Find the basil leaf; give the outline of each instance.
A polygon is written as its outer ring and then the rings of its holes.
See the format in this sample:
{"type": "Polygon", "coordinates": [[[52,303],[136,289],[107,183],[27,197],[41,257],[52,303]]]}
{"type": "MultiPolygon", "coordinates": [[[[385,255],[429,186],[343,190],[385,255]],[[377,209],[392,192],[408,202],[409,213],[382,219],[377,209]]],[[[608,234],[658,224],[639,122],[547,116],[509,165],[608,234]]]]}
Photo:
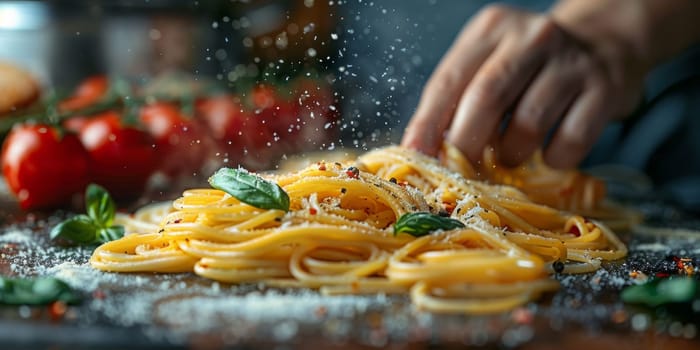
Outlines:
{"type": "Polygon", "coordinates": [[[71,302],[78,297],[72,293],[70,286],[64,282],[55,278],[47,277],[43,278],[38,278],[33,281],[32,290],[37,301],[43,303],[47,303],[57,301],[71,302]]]}
{"type": "Polygon", "coordinates": [[[627,287],[622,291],[621,296],[622,300],[627,303],[642,304],[653,307],[673,303],[690,303],[694,298],[699,297],[700,289],[700,282],[691,278],[669,278],[667,279],[656,279],[640,285],[634,285],[627,287]]]}
{"type": "Polygon", "coordinates": [[[94,221],[94,220],[86,215],[81,214],[68,219],[62,222],[53,228],[50,233],[51,239],[62,238],[78,243],[91,243],[95,242],[98,229],[100,228],[94,221]]]}
{"type": "Polygon", "coordinates": [[[12,287],[11,283],[1,276],[0,277],[0,295],[4,295],[2,294],[4,293],[11,290],[12,288],[12,287]]]}
{"type": "Polygon", "coordinates": [[[261,209],[277,209],[287,211],[289,210],[290,202],[288,194],[277,184],[266,180],[241,168],[236,169],[226,168],[220,168],[214,175],[209,178],[209,182],[212,187],[224,191],[242,202],[261,209]]]}
{"type": "Polygon", "coordinates": [[[95,184],[91,184],[86,188],[85,201],[87,215],[78,215],[64,221],[53,228],[50,234],[51,239],[61,238],[81,244],[90,244],[100,242],[106,242],[120,238],[124,235],[124,228],[121,226],[112,226],[115,217],[116,209],[116,205],[107,190],[100,186],[95,184]]]}
{"type": "Polygon", "coordinates": [[[100,242],[107,242],[111,241],[116,240],[124,236],[125,230],[123,226],[116,225],[107,228],[103,228],[98,231],[98,235],[97,240],[100,242]]]}
{"type": "Polygon", "coordinates": [[[36,305],[47,304],[56,301],[60,301],[72,304],[80,301],[80,297],[73,291],[68,284],[58,279],[51,277],[44,277],[33,279],[19,279],[5,278],[0,276],[0,304],[23,305],[36,305]]]}
{"type": "Polygon", "coordinates": [[[458,220],[441,216],[427,212],[418,212],[414,213],[408,213],[401,216],[394,225],[394,234],[403,233],[407,233],[416,237],[423,236],[437,230],[449,230],[466,227],[460,220],[458,220]]]}
{"type": "Polygon", "coordinates": [[[113,222],[116,210],[116,205],[107,190],[100,186],[95,184],[91,184],[86,188],[85,200],[88,216],[93,219],[96,224],[101,227],[109,227],[113,222]]]}

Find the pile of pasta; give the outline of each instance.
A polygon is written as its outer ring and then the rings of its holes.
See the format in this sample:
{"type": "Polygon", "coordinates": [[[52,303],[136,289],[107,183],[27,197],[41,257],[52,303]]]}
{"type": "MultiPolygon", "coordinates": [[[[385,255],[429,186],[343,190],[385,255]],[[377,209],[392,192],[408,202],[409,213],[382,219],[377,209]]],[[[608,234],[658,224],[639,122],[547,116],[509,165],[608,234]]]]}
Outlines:
{"type": "Polygon", "coordinates": [[[444,143],[439,156],[441,163],[450,169],[458,172],[466,178],[497,184],[513,186],[525,193],[534,202],[562,210],[573,212],[605,222],[611,228],[621,230],[627,230],[642,221],[642,215],[638,212],[607,200],[605,185],[603,181],[574,169],[564,170],[550,168],[544,161],[541,151],[537,151],[529,160],[517,167],[511,168],[501,165],[497,160],[497,152],[492,148],[488,147],[484,149],[482,161],[476,166],[467,160],[465,156],[452,145],[444,143]]]}
{"type": "Polygon", "coordinates": [[[398,147],[389,147],[371,151],[348,163],[316,163],[293,173],[261,175],[278,184],[290,197],[289,211],[255,208],[218,189],[186,190],[181,197],[171,203],[148,206],[129,216],[117,218],[132,233],[97,248],[90,261],[93,267],[106,271],[129,272],[193,272],[206,278],[228,283],[263,282],[270,286],[314,288],[325,294],[407,293],[418,308],[436,312],[488,313],[508,310],[538,298],[541,293],[554,290],[559,286],[550,274],[587,272],[598,269],[602,261],[622,258],[628,253],[625,246],[605,225],[536,203],[514,187],[488,184],[471,180],[439,164],[438,160],[398,147]],[[394,225],[404,214],[427,212],[461,221],[464,227],[450,230],[438,230],[419,237],[395,232],[394,225]]]}

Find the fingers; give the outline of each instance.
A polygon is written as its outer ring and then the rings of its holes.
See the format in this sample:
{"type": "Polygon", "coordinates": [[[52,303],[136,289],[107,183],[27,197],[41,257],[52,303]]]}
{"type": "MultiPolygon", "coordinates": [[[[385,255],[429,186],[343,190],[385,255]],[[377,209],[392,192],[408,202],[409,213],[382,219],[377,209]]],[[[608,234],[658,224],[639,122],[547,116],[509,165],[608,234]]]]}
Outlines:
{"type": "Polygon", "coordinates": [[[556,30],[547,18],[543,18],[541,22],[528,27],[528,32],[523,36],[515,35],[505,38],[494,52],[482,66],[468,87],[461,99],[454,118],[448,137],[448,142],[452,143],[466,154],[473,163],[481,160],[483,149],[495,134],[502,119],[506,112],[516,101],[544,63],[548,54],[556,30]]]}
{"type": "Polygon", "coordinates": [[[603,130],[610,117],[611,106],[606,106],[607,94],[606,89],[597,87],[586,90],[573,104],[556,131],[552,140],[544,152],[544,161],[552,167],[562,169],[575,167],[581,162],[603,130]]]}
{"type": "Polygon", "coordinates": [[[499,149],[501,162],[507,166],[516,166],[527,160],[543,143],[547,134],[556,124],[571,105],[575,97],[579,94],[582,87],[580,76],[574,69],[564,66],[568,63],[561,60],[555,60],[548,63],[544,69],[538,75],[520,100],[506,129],[500,140],[499,149]]]}
{"type": "Polygon", "coordinates": [[[467,25],[451,48],[435,70],[424,89],[419,104],[404,133],[401,145],[416,149],[426,154],[436,155],[442,143],[445,131],[451,123],[455,109],[464,90],[481,65],[496,47],[498,34],[497,25],[502,19],[505,14],[501,7],[490,7],[478,15],[476,19],[467,25]]]}
{"type": "Polygon", "coordinates": [[[607,103],[618,100],[614,95],[620,92],[604,61],[589,46],[581,45],[576,38],[567,35],[551,18],[497,6],[482,12],[468,25],[432,75],[424,90],[418,107],[405,132],[402,145],[436,156],[444,138],[462,152],[476,165],[481,161],[484,148],[489,144],[498,147],[503,165],[514,166],[527,160],[537,148],[541,147],[549,132],[555,128],[553,137],[543,154],[545,160],[551,167],[566,168],[576,166],[587,153],[611,116],[620,108],[607,103]],[[502,135],[497,135],[505,114],[514,108],[513,116],[502,135]]]}

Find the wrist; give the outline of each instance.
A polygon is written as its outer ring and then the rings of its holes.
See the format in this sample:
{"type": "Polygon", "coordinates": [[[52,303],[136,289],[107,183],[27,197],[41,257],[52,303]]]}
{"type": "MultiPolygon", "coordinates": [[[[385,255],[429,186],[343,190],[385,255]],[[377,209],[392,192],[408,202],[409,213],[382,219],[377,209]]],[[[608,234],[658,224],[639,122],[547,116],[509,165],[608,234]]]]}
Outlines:
{"type": "Polygon", "coordinates": [[[618,119],[628,116],[637,106],[640,100],[645,78],[654,66],[656,59],[650,54],[648,28],[644,13],[644,9],[637,0],[569,0],[560,2],[551,10],[550,14],[556,23],[569,35],[579,42],[593,55],[597,58],[607,72],[609,82],[620,95],[614,114],[618,119]]]}
{"type": "Polygon", "coordinates": [[[696,43],[700,43],[700,26],[696,15],[700,12],[700,1],[694,0],[561,0],[551,10],[551,16],[565,29],[580,39],[587,41],[613,42],[615,46],[625,49],[638,66],[643,67],[646,71],[674,56],[696,43]]]}
{"type": "Polygon", "coordinates": [[[632,0],[563,0],[551,9],[550,14],[558,24],[568,33],[582,42],[611,64],[620,65],[637,74],[645,75],[659,60],[653,56],[653,51],[649,46],[651,39],[650,26],[646,17],[646,10],[642,1],[632,0]]]}

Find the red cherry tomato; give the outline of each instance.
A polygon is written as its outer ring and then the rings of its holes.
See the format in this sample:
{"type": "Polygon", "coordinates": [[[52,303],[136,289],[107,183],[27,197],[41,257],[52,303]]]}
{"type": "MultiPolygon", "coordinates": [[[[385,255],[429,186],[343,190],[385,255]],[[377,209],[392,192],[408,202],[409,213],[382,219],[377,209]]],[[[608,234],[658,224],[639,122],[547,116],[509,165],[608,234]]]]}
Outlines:
{"type": "MultiPolygon", "coordinates": [[[[276,134],[278,138],[289,139],[285,136],[299,129],[297,128],[299,111],[297,106],[292,99],[268,85],[260,84],[251,91],[251,97],[255,118],[257,121],[257,128],[265,128],[276,134]]],[[[275,140],[265,140],[265,142],[273,141],[275,140]]]]}
{"type": "Polygon", "coordinates": [[[197,105],[197,114],[209,129],[210,134],[218,144],[222,152],[227,153],[228,157],[233,157],[237,160],[242,157],[245,145],[245,132],[250,122],[249,114],[245,111],[239,98],[231,95],[220,95],[200,100],[197,105]]]}
{"type": "Polygon", "coordinates": [[[62,127],[67,130],[78,134],[80,131],[87,123],[91,118],[87,116],[74,116],[67,119],[62,122],[62,127]]]}
{"type": "Polygon", "coordinates": [[[247,152],[246,165],[253,168],[267,168],[277,161],[281,155],[296,152],[300,147],[298,140],[299,130],[298,107],[290,97],[286,90],[277,88],[267,84],[260,84],[249,92],[249,103],[252,109],[249,113],[250,122],[244,132],[247,152]]]}
{"type": "Polygon", "coordinates": [[[82,193],[88,182],[88,154],[76,135],[69,133],[61,135],[54,127],[40,124],[36,125],[19,125],[12,129],[5,141],[2,153],[2,170],[9,187],[19,200],[20,207],[24,209],[49,208],[69,203],[73,195],[82,193]]]}
{"type": "Polygon", "coordinates": [[[194,120],[189,119],[182,114],[179,107],[169,103],[160,102],[144,106],[140,112],[140,120],[156,142],[155,152],[160,160],[160,170],[170,177],[174,177],[190,173],[196,173],[201,167],[210,155],[211,149],[211,142],[198,123],[194,120]]]}
{"type": "Polygon", "coordinates": [[[316,117],[324,117],[330,120],[335,120],[338,116],[337,109],[334,105],[335,100],[330,86],[322,81],[316,80],[309,78],[298,78],[293,84],[293,94],[298,103],[301,107],[301,114],[305,116],[311,116],[311,112],[316,117]]]}
{"type": "Polygon", "coordinates": [[[57,108],[61,111],[71,111],[81,109],[89,106],[100,100],[108,90],[109,86],[108,77],[101,75],[88,78],[85,80],[77,87],[72,96],[60,102],[57,108]]]}
{"type": "Polygon", "coordinates": [[[196,107],[198,116],[203,120],[208,127],[213,137],[217,139],[223,139],[232,136],[239,136],[245,121],[243,105],[237,96],[229,95],[219,95],[199,100],[196,107]]]}
{"type": "Polygon", "coordinates": [[[320,80],[316,80],[308,78],[300,78],[293,83],[293,93],[299,107],[299,125],[301,132],[298,138],[297,144],[306,147],[306,149],[317,147],[335,138],[335,123],[339,118],[339,114],[337,109],[334,104],[335,100],[331,89],[327,84],[320,80]]]}
{"type": "Polygon", "coordinates": [[[264,109],[269,108],[274,106],[279,98],[275,89],[271,85],[265,84],[259,84],[251,91],[250,96],[252,104],[256,109],[264,109]]]}
{"type": "Polygon", "coordinates": [[[105,187],[115,198],[128,199],[141,195],[147,181],[157,167],[154,147],[155,141],[149,134],[134,127],[124,125],[119,114],[113,110],[91,117],[82,128],[80,132],[80,139],[89,153],[89,166],[93,181],[105,187]]]}

